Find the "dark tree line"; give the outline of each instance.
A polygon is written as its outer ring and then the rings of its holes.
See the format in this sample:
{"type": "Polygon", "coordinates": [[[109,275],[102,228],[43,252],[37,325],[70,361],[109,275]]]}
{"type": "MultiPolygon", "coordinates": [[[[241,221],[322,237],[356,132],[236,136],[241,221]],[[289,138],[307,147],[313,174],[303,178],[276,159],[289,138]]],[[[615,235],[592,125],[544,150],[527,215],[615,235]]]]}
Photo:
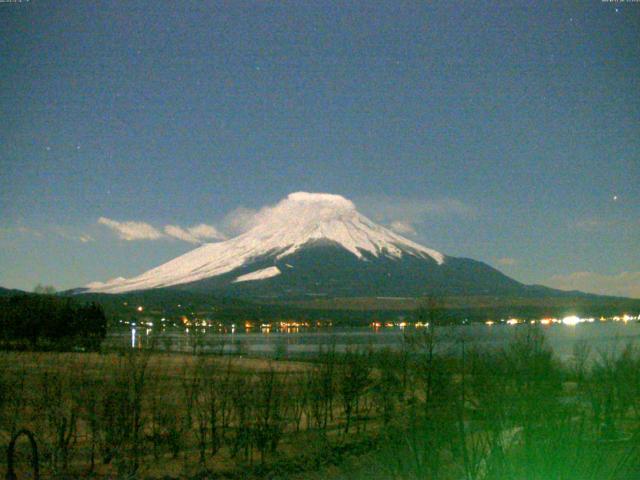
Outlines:
{"type": "Polygon", "coordinates": [[[57,349],[80,348],[96,350],[106,335],[106,329],[107,323],[105,314],[101,306],[95,303],[82,304],[70,298],[51,295],[27,294],[4,298],[0,298],[0,339],[6,348],[48,348],[57,349]]]}

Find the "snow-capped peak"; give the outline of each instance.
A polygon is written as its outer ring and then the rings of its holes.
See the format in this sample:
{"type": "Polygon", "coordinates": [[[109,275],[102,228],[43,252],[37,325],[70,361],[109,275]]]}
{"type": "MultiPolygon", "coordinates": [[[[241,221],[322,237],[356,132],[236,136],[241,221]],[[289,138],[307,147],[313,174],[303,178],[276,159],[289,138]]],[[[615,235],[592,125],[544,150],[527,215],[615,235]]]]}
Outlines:
{"type": "Polygon", "coordinates": [[[383,255],[399,259],[403,254],[432,259],[442,265],[445,256],[434,250],[424,247],[373,222],[359,213],[351,201],[339,195],[320,193],[297,192],[291,194],[274,206],[262,209],[257,215],[255,225],[248,231],[234,238],[221,242],[207,244],[134,278],[112,280],[102,284],[97,282],[87,285],[89,291],[116,293],[182,284],[220,275],[249,264],[254,259],[270,255],[280,259],[295,252],[310,242],[321,240],[334,242],[360,258],[366,253],[377,257],[383,255]]]}
{"type": "Polygon", "coordinates": [[[344,208],[350,210],[355,210],[356,208],[353,202],[340,195],[325,193],[312,193],[299,191],[289,194],[286,199],[282,201],[279,205],[286,204],[299,204],[304,203],[319,204],[336,209],[344,208]]]}

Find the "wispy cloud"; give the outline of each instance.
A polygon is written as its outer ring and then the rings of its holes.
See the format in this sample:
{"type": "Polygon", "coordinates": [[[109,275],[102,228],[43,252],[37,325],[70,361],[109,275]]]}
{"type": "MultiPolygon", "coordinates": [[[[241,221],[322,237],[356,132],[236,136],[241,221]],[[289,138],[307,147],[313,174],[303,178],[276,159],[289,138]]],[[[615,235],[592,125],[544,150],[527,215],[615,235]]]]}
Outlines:
{"type": "Polygon", "coordinates": [[[191,227],[184,228],[177,225],[167,225],[161,228],[157,228],[146,222],[132,221],[118,221],[104,217],[99,217],[98,223],[107,227],[114,231],[120,239],[128,241],[149,240],[156,240],[166,238],[171,238],[195,244],[204,243],[210,240],[221,240],[226,237],[213,226],[202,223],[191,227]]]}
{"type": "MultiPolygon", "coordinates": [[[[375,196],[361,198],[356,203],[360,211],[377,222],[385,224],[398,233],[405,235],[416,235],[416,229],[415,225],[431,217],[462,216],[471,216],[475,215],[475,210],[459,200],[451,198],[443,198],[428,200],[424,200],[403,197],[375,196]]],[[[244,233],[269,216],[277,205],[270,205],[256,210],[243,207],[239,207],[228,213],[218,225],[218,230],[230,237],[244,233]]]]}
{"type": "Polygon", "coordinates": [[[154,240],[162,238],[164,235],[153,226],[145,222],[127,221],[121,222],[104,217],[100,217],[97,222],[113,230],[117,234],[120,239],[128,241],[145,240],[154,240]]]}
{"type": "Polygon", "coordinates": [[[251,209],[243,207],[236,208],[225,216],[221,223],[221,228],[228,236],[238,235],[247,231],[257,224],[262,215],[266,214],[274,207],[268,206],[258,210],[251,209]]]}
{"type": "Polygon", "coordinates": [[[35,237],[42,237],[42,232],[39,231],[30,227],[20,226],[16,226],[14,227],[0,227],[0,236],[9,235],[20,234],[35,237]]]}
{"type": "Polygon", "coordinates": [[[73,228],[57,226],[53,226],[52,229],[53,233],[67,240],[75,241],[83,243],[86,243],[94,241],[94,238],[90,235],[86,233],[79,233],[75,232],[73,228]]]}
{"type": "MultiPolygon", "coordinates": [[[[135,221],[117,221],[102,216],[97,222],[112,229],[122,240],[155,240],[165,238],[172,238],[195,244],[202,243],[211,240],[221,240],[241,234],[249,230],[262,220],[269,217],[278,204],[266,206],[257,210],[244,207],[234,209],[215,225],[201,224],[190,227],[184,227],[172,224],[157,228],[148,223],[135,221]]],[[[377,222],[385,224],[398,233],[405,235],[416,235],[416,224],[435,216],[474,216],[475,210],[457,199],[445,198],[430,200],[419,200],[402,197],[391,197],[379,196],[362,199],[357,203],[362,206],[363,212],[377,222]]]]}
{"type": "Polygon", "coordinates": [[[196,238],[203,240],[221,240],[227,238],[224,234],[219,231],[213,226],[202,223],[201,224],[188,228],[188,232],[196,238]]]}
{"type": "Polygon", "coordinates": [[[201,224],[195,226],[187,228],[186,229],[175,225],[168,225],[164,227],[164,232],[167,236],[195,244],[202,243],[208,240],[221,240],[226,237],[211,225],[201,224]]]}
{"type": "Polygon", "coordinates": [[[419,221],[429,217],[444,216],[471,216],[475,213],[475,209],[458,199],[446,197],[434,199],[422,199],[406,197],[377,196],[373,197],[365,197],[356,202],[358,207],[376,219],[382,220],[397,219],[403,219],[411,221],[419,221]]]}
{"type": "Polygon", "coordinates": [[[476,213],[476,209],[457,199],[448,197],[444,197],[432,199],[423,199],[407,197],[380,196],[362,197],[356,201],[358,208],[365,214],[377,222],[385,224],[398,233],[416,235],[416,225],[433,218],[448,218],[452,217],[465,218],[473,217],[476,213]]]}
{"type": "Polygon", "coordinates": [[[578,290],[591,293],[640,298],[640,272],[622,272],[618,274],[609,275],[590,272],[576,272],[566,275],[556,275],[552,277],[546,282],[549,286],[565,290],[578,290]]]}
{"type": "Polygon", "coordinates": [[[31,227],[22,226],[0,227],[0,237],[5,236],[15,236],[16,234],[35,238],[39,238],[57,236],[68,240],[87,243],[95,240],[91,235],[83,232],[79,232],[77,227],[65,227],[57,225],[45,225],[39,229],[35,229],[31,227]]]}
{"type": "Polygon", "coordinates": [[[390,223],[389,228],[397,233],[405,235],[416,235],[416,231],[414,226],[410,222],[397,220],[390,223]]]}

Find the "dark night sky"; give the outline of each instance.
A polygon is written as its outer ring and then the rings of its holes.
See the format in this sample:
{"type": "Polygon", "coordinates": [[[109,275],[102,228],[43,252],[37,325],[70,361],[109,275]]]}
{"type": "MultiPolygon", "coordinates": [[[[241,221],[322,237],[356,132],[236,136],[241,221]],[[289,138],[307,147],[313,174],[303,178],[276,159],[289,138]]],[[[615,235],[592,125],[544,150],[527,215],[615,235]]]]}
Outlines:
{"type": "Polygon", "coordinates": [[[338,193],[352,199],[363,213],[447,254],[482,259],[521,281],[640,297],[640,204],[636,194],[640,177],[640,3],[572,2],[329,2],[103,2],[34,0],[21,3],[0,3],[0,113],[4,121],[0,136],[0,286],[30,289],[38,282],[66,288],[121,275],[132,276],[193,248],[195,239],[179,240],[162,230],[169,224],[186,228],[203,223],[231,235],[250,212],[298,190],[338,193]]]}

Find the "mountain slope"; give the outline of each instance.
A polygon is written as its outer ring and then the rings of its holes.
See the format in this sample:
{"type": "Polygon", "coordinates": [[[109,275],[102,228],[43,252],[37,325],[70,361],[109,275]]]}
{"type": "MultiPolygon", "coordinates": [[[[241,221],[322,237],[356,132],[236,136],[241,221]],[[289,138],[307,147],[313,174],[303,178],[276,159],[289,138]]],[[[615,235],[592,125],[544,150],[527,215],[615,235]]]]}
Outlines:
{"type": "Polygon", "coordinates": [[[96,282],[86,286],[88,290],[94,292],[117,293],[185,284],[225,274],[265,258],[284,259],[316,241],[333,242],[356,259],[365,262],[371,258],[384,257],[398,259],[407,256],[435,261],[443,265],[445,257],[440,253],[409,240],[373,222],[358,212],[352,202],[338,195],[299,192],[290,195],[274,207],[262,211],[255,226],[247,232],[235,238],[222,242],[207,244],[132,279],[118,278],[105,283],[96,282]]]}
{"type": "Polygon", "coordinates": [[[0,297],[11,296],[20,294],[24,294],[27,293],[21,290],[4,288],[5,287],[0,287],[0,297]]]}
{"type": "Polygon", "coordinates": [[[212,292],[223,295],[287,299],[322,296],[335,297],[416,297],[426,295],[486,295],[503,296],[558,295],[562,292],[523,285],[484,263],[469,259],[451,257],[416,243],[377,224],[359,213],[352,202],[338,195],[299,192],[290,195],[275,206],[263,209],[257,216],[254,226],[242,235],[222,242],[206,244],[190,252],[131,279],[118,278],[104,283],[95,282],[86,286],[84,292],[101,293],[122,293],[152,289],[169,289],[197,292],[212,292]]]}
{"type": "Polygon", "coordinates": [[[430,258],[407,255],[397,258],[382,255],[377,257],[366,253],[360,259],[331,241],[314,241],[291,254],[279,259],[275,255],[255,259],[247,265],[225,274],[173,287],[193,291],[223,291],[227,294],[267,297],[338,296],[342,297],[365,296],[412,296],[435,295],[496,295],[521,293],[526,287],[485,264],[474,260],[446,257],[442,265],[430,258]],[[248,277],[256,274],[263,278],[252,280],[248,277]]]}

